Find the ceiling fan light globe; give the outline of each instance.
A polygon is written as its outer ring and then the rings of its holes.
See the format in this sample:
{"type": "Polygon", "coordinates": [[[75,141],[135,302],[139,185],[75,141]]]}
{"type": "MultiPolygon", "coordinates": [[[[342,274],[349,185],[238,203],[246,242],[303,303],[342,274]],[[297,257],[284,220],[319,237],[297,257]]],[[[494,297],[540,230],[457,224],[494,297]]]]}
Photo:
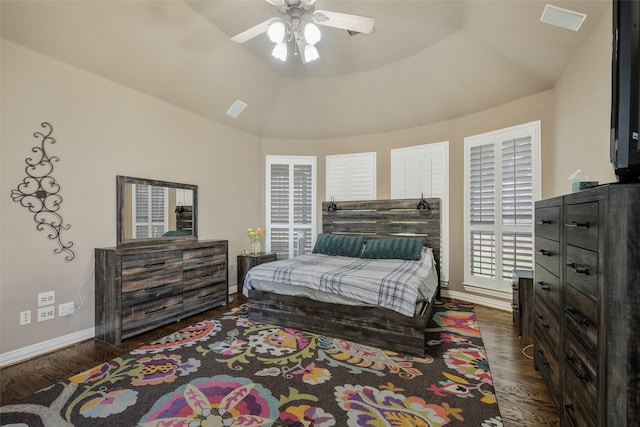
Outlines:
{"type": "Polygon", "coordinates": [[[307,63],[318,59],[319,58],[319,54],[315,46],[311,45],[312,44],[308,44],[305,46],[304,57],[307,63]]]}
{"type": "Polygon", "coordinates": [[[319,29],[315,24],[311,23],[307,23],[304,28],[304,36],[307,43],[311,45],[315,45],[321,38],[321,33],[319,29]]]}
{"type": "Polygon", "coordinates": [[[267,34],[270,40],[274,43],[280,43],[284,40],[285,32],[285,24],[281,21],[276,21],[270,24],[268,29],[267,34]]]}
{"type": "Polygon", "coordinates": [[[282,61],[286,61],[287,55],[287,47],[286,43],[281,42],[276,44],[272,52],[272,56],[282,61]]]}

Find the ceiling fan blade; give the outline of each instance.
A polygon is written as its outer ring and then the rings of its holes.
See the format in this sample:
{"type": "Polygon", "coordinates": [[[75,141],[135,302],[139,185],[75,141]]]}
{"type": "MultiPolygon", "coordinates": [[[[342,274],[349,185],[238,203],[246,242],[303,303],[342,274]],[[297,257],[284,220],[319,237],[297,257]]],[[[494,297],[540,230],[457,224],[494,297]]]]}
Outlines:
{"type": "Polygon", "coordinates": [[[273,5],[278,7],[281,6],[285,5],[285,0],[264,0],[267,2],[273,5]]]}
{"type": "Polygon", "coordinates": [[[375,22],[374,18],[324,10],[317,10],[313,15],[313,21],[320,25],[353,31],[363,33],[371,33],[375,22]]]}
{"type": "Polygon", "coordinates": [[[237,43],[243,43],[267,31],[271,22],[274,18],[270,18],[232,37],[231,36],[231,40],[237,43]]]}

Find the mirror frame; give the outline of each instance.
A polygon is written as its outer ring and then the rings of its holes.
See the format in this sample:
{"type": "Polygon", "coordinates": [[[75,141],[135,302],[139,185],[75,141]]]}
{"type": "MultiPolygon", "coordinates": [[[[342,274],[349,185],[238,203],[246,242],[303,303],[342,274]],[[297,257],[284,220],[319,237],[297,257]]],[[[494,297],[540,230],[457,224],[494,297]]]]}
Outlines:
{"type": "Polygon", "coordinates": [[[197,185],[184,184],[180,183],[124,176],[117,175],[116,180],[117,236],[117,247],[130,246],[141,246],[173,243],[187,241],[197,241],[198,217],[198,196],[197,185]],[[141,184],[166,187],[183,189],[188,190],[193,190],[193,233],[189,236],[172,236],[156,238],[152,238],[126,239],[123,224],[125,224],[125,184],[141,184]]]}

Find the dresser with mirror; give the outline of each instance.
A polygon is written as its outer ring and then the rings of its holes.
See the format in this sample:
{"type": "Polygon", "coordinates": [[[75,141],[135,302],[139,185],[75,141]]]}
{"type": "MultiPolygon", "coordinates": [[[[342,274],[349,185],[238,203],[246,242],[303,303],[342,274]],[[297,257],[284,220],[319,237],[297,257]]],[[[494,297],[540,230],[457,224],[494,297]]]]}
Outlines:
{"type": "Polygon", "coordinates": [[[96,339],[115,345],[121,344],[124,339],[214,307],[228,304],[228,242],[224,240],[198,240],[197,233],[197,186],[186,184],[121,176],[116,177],[117,208],[117,232],[116,247],[95,249],[95,307],[96,339]]]}

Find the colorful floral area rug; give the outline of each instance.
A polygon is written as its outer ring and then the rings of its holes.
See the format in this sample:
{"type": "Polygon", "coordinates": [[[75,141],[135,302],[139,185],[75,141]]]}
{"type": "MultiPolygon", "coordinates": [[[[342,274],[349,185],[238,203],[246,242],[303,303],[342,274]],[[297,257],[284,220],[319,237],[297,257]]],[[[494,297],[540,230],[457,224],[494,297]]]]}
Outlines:
{"type": "Polygon", "coordinates": [[[274,426],[302,427],[387,426],[502,426],[486,355],[472,304],[440,300],[434,308],[433,317],[427,328],[427,350],[424,358],[411,357],[325,336],[253,322],[247,319],[247,305],[242,306],[213,319],[200,322],[72,377],[68,381],[43,390],[15,404],[0,407],[0,419],[3,425],[27,426],[165,426],[169,427],[274,426]]]}

